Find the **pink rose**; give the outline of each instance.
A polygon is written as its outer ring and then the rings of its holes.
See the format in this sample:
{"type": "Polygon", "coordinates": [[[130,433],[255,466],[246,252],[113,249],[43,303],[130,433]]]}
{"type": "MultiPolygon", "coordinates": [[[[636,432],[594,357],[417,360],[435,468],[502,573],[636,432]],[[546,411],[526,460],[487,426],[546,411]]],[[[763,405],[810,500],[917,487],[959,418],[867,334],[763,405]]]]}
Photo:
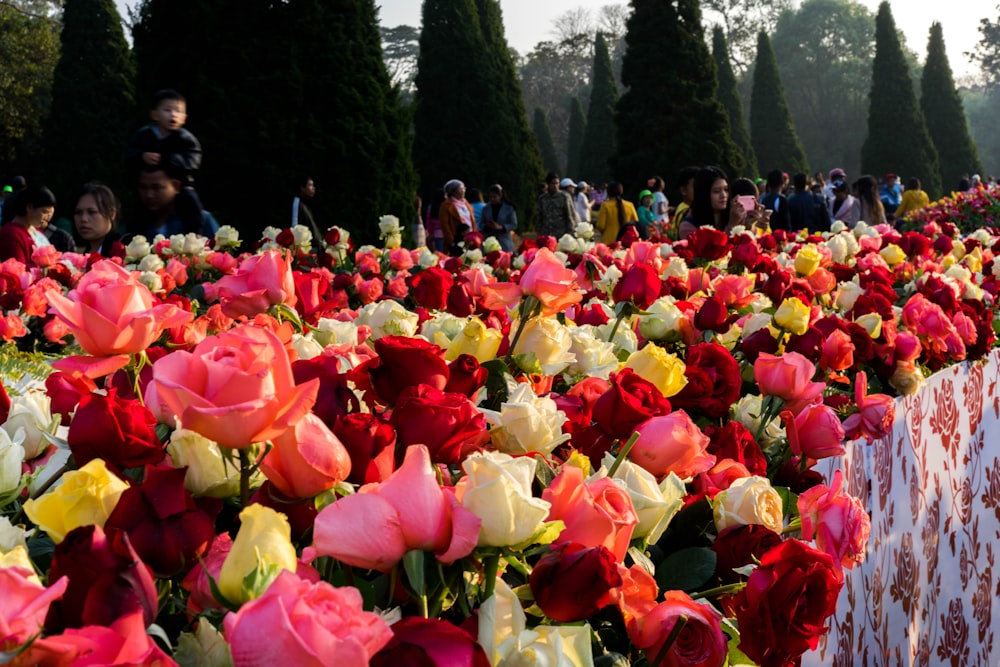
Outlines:
{"type": "Polygon", "coordinates": [[[802,408],[818,399],[827,385],[822,382],[813,382],[812,379],[816,372],[815,365],[799,352],[788,352],[777,356],[766,353],[760,353],[754,365],[754,374],[762,395],[780,397],[785,401],[786,407],[794,413],[798,413],[802,408]]]}
{"type": "Polygon", "coordinates": [[[831,487],[820,485],[810,488],[798,497],[798,507],[802,524],[802,538],[806,540],[815,539],[817,547],[841,562],[844,567],[850,569],[864,560],[864,553],[871,531],[870,519],[860,500],[843,492],[843,476],[841,470],[836,470],[831,487]]]}
{"type": "Polygon", "coordinates": [[[23,567],[13,566],[0,569],[0,590],[4,591],[0,599],[0,650],[5,651],[17,648],[42,630],[50,604],[64,594],[69,582],[69,578],[61,577],[51,586],[47,588],[30,580],[35,573],[23,567]]]}
{"type": "Polygon", "coordinates": [[[721,628],[722,615],[711,606],[696,602],[683,591],[671,590],[664,593],[664,600],[646,613],[629,619],[627,627],[628,635],[635,646],[643,650],[648,660],[653,661],[660,655],[665,642],[682,615],[686,618],[686,622],[659,664],[674,667],[715,667],[725,663],[728,652],[728,640],[721,628]]]}
{"type": "Polygon", "coordinates": [[[584,483],[582,469],[567,465],[542,493],[542,498],[552,504],[547,521],[562,520],[566,525],[554,544],[575,542],[587,547],[603,546],[613,553],[619,562],[624,559],[638,518],[631,500],[626,491],[609,479],[603,478],[584,483]]]}
{"type": "Polygon", "coordinates": [[[684,410],[679,410],[666,415],[651,417],[637,426],[634,431],[640,435],[629,454],[629,459],[658,478],[673,472],[683,479],[708,471],[716,464],[716,457],[707,451],[710,440],[693,422],[684,410]]]}
{"type": "Polygon", "coordinates": [[[145,632],[145,623],[141,611],[135,611],[115,619],[108,627],[92,625],[67,630],[62,634],[45,637],[37,640],[11,663],[12,667],[60,667],[64,665],[86,665],[92,667],[108,667],[116,665],[167,666],[175,663],[156,644],[152,637],[145,632]]]}
{"type": "Polygon", "coordinates": [[[317,415],[308,413],[294,426],[272,440],[273,446],[261,463],[261,469],[274,486],[288,498],[309,499],[331,488],[338,482],[347,478],[351,468],[351,459],[345,447],[317,415]]]}
{"type": "Polygon", "coordinates": [[[75,288],[65,297],[55,288],[48,293],[51,312],[68,326],[81,346],[88,354],[99,357],[142,352],[157,340],[164,330],[183,325],[193,320],[192,314],[170,304],[155,305],[153,296],[147,287],[138,281],[137,276],[110,260],[102,260],[94,265],[80,280],[75,288]]]}
{"type": "Polygon", "coordinates": [[[896,362],[911,362],[917,359],[923,350],[919,339],[914,333],[904,330],[897,333],[893,360],[896,362]]]}
{"type": "Polygon", "coordinates": [[[843,444],[845,436],[844,430],[836,413],[828,406],[821,404],[813,404],[805,407],[796,415],[786,409],[780,416],[785,424],[790,448],[797,455],[803,455],[810,459],[817,460],[834,456],[842,456],[845,451],[843,444]]]}
{"type": "Polygon", "coordinates": [[[217,582],[221,573],[222,566],[232,548],[232,539],[227,532],[222,532],[213,540],[206,553],[184,578],[180,586],[189,592],[187,604],[188,613],[193,616],[198,614],[207,609],[223,609],[221,605],[212,592],[209,577],[217,582]]]}
{"type": "Polygon", "coordinates": [[[243,260],[234,274],[220,278],[214,285],[225,314],[230,317],[245,315],[249,317],[265,312],[274,304],[285,304],[293,308],[296,304],[295,287],[291,266],[279,250],[271,250],[258,255],[252,255],[243,260]]]}
{"type": "Polygon", "coordinates": [[[576,275],[573,270],[569,269],[548,248],[540,248],[522,274],[518,284],[502,283],[481,286],[485,307],[496,310],[517,304],[522,294],[533,295],[542,303],[542,314],[549,315],[561,312],[570,306],[582,300],[582,294],[577,290],[576,275]]]}
{"type": "Polygon", "coordinates": [[[870,442],[883,436],[889,432],[895,420],[895,400],[884,394],[867,394],[867,375],[861,371],[855,379],[855,403],[859,411],[849,416],[843,423],[843,428],[848,439],[865,438],[870,442]]]}
{"type": "Polygon", "coordinates": [[[387,623],[374,613],[364,611],[361,593],[354,587],[335,587],[325,582],[311,583],[286,570],[279,575],[262,596],[243,605],[237,612],[228,614],[224,621],[224,633],[232,651],[233,664],[237,667],[253,667],[282,664],[303,667],[364,666],[393,636],[387,623]]]}
{"type": "Polygon", "coordinates": [[[176,415],[183,427],[197,432],[225,447],[240,448],[278,436],[295,424],[312,409],[317,397],[318,379],[295,385],[286,348],[275,334],[266,329],[250,325],[241,325],[231,330],[206,339],[190,351],[178,350],[156,361],[153,367],[153,377],[146,390],[145,404],[162,423],[172,423],[176,415]]]}
{"type": "Polygon", "coordinates": [[[44,268],[50,267],[54,265],[58,262],[61,253],[52,245],[38,245],[31,254],[31,260],[36,266],[44,268]]]}
{"type": "Polygon", "coordinates": [[[854,345],[849,334],[839,329],[835,329],[823,340],[820,364],[820,368],[836,371],[841,371],[851,367],[854,363],[854,345]]]}
{"type": "Polygon", "coordinates": [[[351,566],[388,572],[409,550],[416,549],[433,552],[441,562],[448,564],[470,553],[477,543],[481,520],[458,503],[453,494],[440,486],[426,447],[418,445],[407,448],[405,462],[383,483],[366,485],[356,494],[344,497],[324,508],[315,519],[313,556],[328,555],[351,566]]]}

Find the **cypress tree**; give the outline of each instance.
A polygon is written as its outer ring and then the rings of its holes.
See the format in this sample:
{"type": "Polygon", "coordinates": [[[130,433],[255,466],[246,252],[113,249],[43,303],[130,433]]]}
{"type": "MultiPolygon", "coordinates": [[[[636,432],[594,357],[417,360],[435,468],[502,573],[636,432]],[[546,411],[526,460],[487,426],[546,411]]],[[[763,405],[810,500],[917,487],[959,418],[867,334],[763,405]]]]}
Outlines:
{"type": "Polygon", "coordinates": [[[578,97],[574,96],[569,101],[569,125],[568,140],[566,173],[579,180],[582,174],[580,164],[581,151],[586,124],[582,106],[578,97]]]}
{"type": "Polygon", "coordinates": [[[888,2],[882,1],[876,17],[876,53],[873,65],[868,122],[868,135],[861,149],[861,167],[864,172],[878,176],[890,172],[921,178],[924,189],[932,199],[941,195],[940,173],[936,150],[929,134],[923,114],[918,106],[911,79],[906,74],[908,69],[888,2]]]}
{"type": "Polygon", "coordinates": [[[422,12],[422,25],[415,97],[413,154],[422,190],[428,193],[442,186],[448,179],[457,178],[469,184],[485,183],[485,165],[488,159],[501,152],[492,142],[491,129],[485,109],[495,92],[492,87],[495,83],[484,74],[490,71],[484,64],[485,43],[481,32],[479,15],[474,0],[424,0],[422,12]]]}
{"type": "Polygon", "coordinates": [[[541,152],[543,169],[549,172],[558,172],[558,158],[545,113],[541,107],[536,107],[533,116],[533,130],[537,140],[537,144],[541,152]]]}
{"type": "Polygon", "coordinates": [[[926,122],[928,131],[938,153],[940,170],[940,183],[945,186],[958,182],[962,173],[982,173],[982,165],[975,145],[971,138],[961,100],[955,86],[952,73],[946,53],[941,24],[935,21],[930,28],[927,57],[922,76],[920,106],[926,122]]]}
{"type": "Polygon", "coordinates": [[[489,71],[480,74],[490,85],[490,94],[484,109],[490,129],[487,143],[491,147],[482,170],[486,180],[478,182],[481,188],[499,182],[519,208],[519,217],[526,222],[532,220],[538,184],[542,176],[542,157],[528,122],[519,78],[504,31],[499,0],[476,0],[485,48],[483,55],[489,71]]]}
{"type": "Polygon", "coordinates": [[[591,81],[592,87],[584,136],[581,152],[580,167],[582,173],[580,177],[598,182],[611,180],[612,176],[609,161],[616,151],[615,108],[618,101],[618,94],[606,39],[602,33],[598,33],[595,41],[594,54],[594,62],[591,81]]]}
{"type": "Polygon", "coordinates": [[[718,79],[718,92],[717,96],[729,116],[729,128],[731,137],[744,156],[747,174],[754,175],[761,173],[757,164],[756,156],[745,121],[742,102],[738,91],[736,78],[730,61],[728,48],[723,28],[717,24],[713,30],[713,44],[712,53],[716,67],[718,79]]]}
{"type": "Polygon", "coordinates": [[[758,167],[764,172],[779,168],[787,172],[809,172],[806,156],[798,137],[789,111],[772,46],[768,35],[763,31],[758,34],[757,56],[753,80],[750,117],[752,143],[757,159],[758,167]]]}
{"type": "Polygon", "coordinates": [[[52,92],[52,108],[44,138],[46,181],[67,208],[76,204],[70,201],[83,184],[91,180],[100,180],[117,190],[121,190],[125,144],[132,129],[131,116],[134,100],[134,66],[124,35],[119,14],[112,0],[68,0],[65,4],[61,37],[61,55],[55,69],[52,92]]]}
{"type": "MultiPolygon", "coordinates": [[[[635,193],[653,174],[662,174],[670,183],[682,168],[691,164],[716,165],[732,177],[743,174],[743,158],[729,135],[729,123],[725,110],[715,97],[717,85],[715,66],[703,37],[700,9],[697,0],[680,0],[677,4],[651,0],[632,0],[633,11],[627,23],[626,41],[627,47],[622,66],[622,81],[627,90],[619,102],[616,117],[619,149],[614,161],[615,174],[625,185],[628,192],[635,193]]],[[[677,201],[678,192],[667,195],[677,201]]]]}

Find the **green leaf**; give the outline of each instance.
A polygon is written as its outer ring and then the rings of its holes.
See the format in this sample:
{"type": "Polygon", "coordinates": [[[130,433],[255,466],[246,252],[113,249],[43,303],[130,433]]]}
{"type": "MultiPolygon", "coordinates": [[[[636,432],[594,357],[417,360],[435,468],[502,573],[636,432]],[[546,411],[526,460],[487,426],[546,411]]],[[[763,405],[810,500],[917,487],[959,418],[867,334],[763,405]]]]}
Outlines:
{"type": "Polygon", "coordinates": [[[408,551],[404,556],[403,561],[404,569],[411,588],[416,595],[423,596],[426,594],[426,585],[424,565],[425,561],[425,552],[417,549],[408,551]]]}
{"type": "Polygon", "coordinates": [[[282,570],[281,566],[275,563],[268,563],[257,554],[257,566],[243,578],[242,585],[243,589],[248,595],[250,599],[255,599],[261,596],[275,579],[276,579],[282,570]]]}
{"type": "Polygon", "coordinates": [[[529,374],[542,375],[543,371],[537,357],[534,352],[529,352],[527,353],[514,355],[513,358],[516,365],[525,372],[529,374]]]}
{"type": "Polygon", "coordinates": [[[715,570],[717,557],[711,549],[703,547],[692,547],[675,552],[666,558],[656,569],[656,580],[660,591],[671,590],[694,591],[710,580],[715,570]]]}
{"type": "Polygon", "coordinates": [[[773,487],[781,498],[783,507],[783,512],[784,516],[791,518],[797,517],[799,515],[797,503],[798,496],[788,488],[784,487],[773,487]]]}
{"type": "Polygon", "coordinates": [[[171,648],[173,646],[167,633],[162,627],[154,623],[146,629],[147,634],[160,640],[166,648],[171,648]]]}

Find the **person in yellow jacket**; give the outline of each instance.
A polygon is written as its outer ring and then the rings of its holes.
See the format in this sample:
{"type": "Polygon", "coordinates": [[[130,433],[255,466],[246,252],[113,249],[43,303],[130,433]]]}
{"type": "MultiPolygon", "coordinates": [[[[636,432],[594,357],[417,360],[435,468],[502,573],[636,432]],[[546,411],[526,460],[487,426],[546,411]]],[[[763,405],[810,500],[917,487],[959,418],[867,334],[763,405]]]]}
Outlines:
{"type": "Polygon", "coordinates": [[[633,203],[626,201],[622,198],[622,185],[618,182],[610,182],[607,187],[607,196],[600,209],[597,221],[597,229],[602,232],[602,242],[609,245],[618,240],[628,224],[638,224],[637,212],[633,203]]]}
{"type": "Polygon", "coordinates": [[[895,213],[896,218],[900,219],[921,209],[929,205],[929,197],[921,188],[921,181],[917,178],[913,177],[908,180],[905,191],[902,194],[901,201],[895,213]]]}

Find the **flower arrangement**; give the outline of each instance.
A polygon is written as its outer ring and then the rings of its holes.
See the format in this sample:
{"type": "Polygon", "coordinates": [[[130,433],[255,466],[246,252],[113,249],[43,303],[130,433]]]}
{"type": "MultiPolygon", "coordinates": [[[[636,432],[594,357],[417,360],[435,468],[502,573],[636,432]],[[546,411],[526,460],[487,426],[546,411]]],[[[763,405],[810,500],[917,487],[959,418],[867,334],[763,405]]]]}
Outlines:
{"type": "Polygon", "coordinates": [[[846,493],[839,472],[824,480],[816,461],[842,456],[846,441],[881,438],[894,422],[894,395],[914,392],[927,372],[983,356],[995,345],[996,236],[984,229],[962,238],[955,226],[936,225],[932,236],[864,225],[811,234],[698,231],[684,242],[595,243],[586,235],[530,240],[515,256],[472,234],[457,258],[398,246],[398,223],[387,217],[379,225],[387,246],[353,248],[347,232],[333,227],[313,253],[307,233],[271,229],[253,254],[234,255],[236,231],[226,227],[214,238],[134,239],[117,259],[46,253],[32,269],[11,260],[0,264],[1,337],[51,353],[51,370],[5,346],[5,391],[0,396],[0,652],[11,664],[398,665],[414,659],[429,665],[789,665],[817,645],[836,606],[845,570],[863,560],[870,527],[863,501],[846,493]]]}

